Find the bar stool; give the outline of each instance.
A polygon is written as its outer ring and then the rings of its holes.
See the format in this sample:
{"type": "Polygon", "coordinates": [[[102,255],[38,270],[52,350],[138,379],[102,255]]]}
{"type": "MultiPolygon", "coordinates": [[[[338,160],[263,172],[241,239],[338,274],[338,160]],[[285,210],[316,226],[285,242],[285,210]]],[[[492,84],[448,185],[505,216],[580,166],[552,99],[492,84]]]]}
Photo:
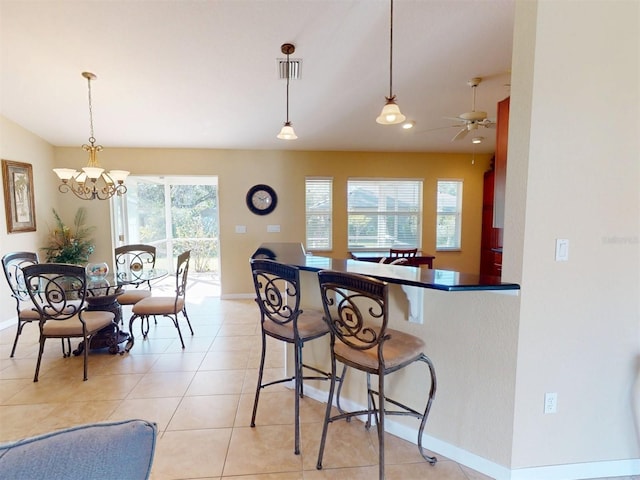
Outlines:
{"type": "Polygon", "coordinates": [[[250,261],[256,296],[255,300],[260,309],[262,346],[261,357],[251,423],[254,428],[261,388],[294,380],[295,390],[294,414],[295,432],[294,454],[300,454],[299,400],[303,395],[303,380],[328,380],[331,375],[316,368],[303,363],[302,348],[307,341],[319,338],[329,333],[329,328],[323,319],[321,310],[301,310],[300,303],[299,268],[287,265],[272,260],[255,258],[250,261]],[[267,341],[266,336],[294,345],[294,375],[266,383],[262,383],[267,341]],[[316,376],[303,376],[303,367],[315,372],[316,376]]]}
{"type": "Polygon", "coordinates": [[[436,390],[436,376],[432,362],[424,353],[425,345],[421,338],[388,328],[388,286],[386,282],[357,274],[323,270],[318,273],[321,296],[326,319],[330,329],[332,378],[335,378],[336,361],[366,373],[368,400],[367,409],[350,412],[341,412],[331,417],[331,410],[336,382],[331,382],[316,469],[322,469],[322,462],[329,423],[342,419],[350,420],[354,416],[367,415],[366,429],[371,428],[371,416],[375,414],[379,446],[379,478],[384,479],[384,434],[385,416],[390,415],[411,416],[420,419],[417,443],[421,456],[432,465],[436,464],[437,458],[427,455],[422,446],[422,436],[436,390]],[[385,377],[417,361],[425,363],[429,368],[430,388],[424,411],[420,412],[388,397],[385,391],[385,377]],[[378,376],[377,391],[371,384],[371,374],[378,376]]]}

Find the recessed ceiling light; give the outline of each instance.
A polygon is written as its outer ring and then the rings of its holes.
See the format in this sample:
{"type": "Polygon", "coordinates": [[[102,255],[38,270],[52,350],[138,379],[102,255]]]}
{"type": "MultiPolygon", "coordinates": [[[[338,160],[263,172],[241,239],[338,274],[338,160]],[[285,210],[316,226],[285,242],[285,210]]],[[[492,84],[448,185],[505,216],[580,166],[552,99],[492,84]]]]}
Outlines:
{"type": "Polygon", "coordinates": [[[414,127],[415,125],[415,121],[407,121],[409,122],[405,122],[402,126],[403,129],[410,129],[414,127]]]}

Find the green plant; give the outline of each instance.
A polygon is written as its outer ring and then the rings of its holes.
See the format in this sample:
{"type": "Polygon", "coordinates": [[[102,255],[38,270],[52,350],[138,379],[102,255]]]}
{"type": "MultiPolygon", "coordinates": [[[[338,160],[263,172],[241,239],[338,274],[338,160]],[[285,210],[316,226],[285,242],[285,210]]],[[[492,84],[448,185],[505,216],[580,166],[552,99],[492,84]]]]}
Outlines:
{"type": "Polygon", "coordinates": [[[52,209],[56,222],[55,228],[50,231],[49,244],[41,249],[46,255],[46,262],[55,263],[86,264],[95,247],[91,237],[95,227],[89,227],[85,226],[86,220],[86,208],[80,207],[76,212],[72,228],[66,226],[55,209],[52,209]]]}

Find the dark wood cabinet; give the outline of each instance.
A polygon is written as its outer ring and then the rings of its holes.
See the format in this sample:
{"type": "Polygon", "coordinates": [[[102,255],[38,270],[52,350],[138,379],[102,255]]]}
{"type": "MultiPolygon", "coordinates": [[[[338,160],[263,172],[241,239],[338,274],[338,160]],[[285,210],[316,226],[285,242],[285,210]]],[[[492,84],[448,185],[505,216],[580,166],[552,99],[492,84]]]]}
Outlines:
{"type": "Polygon", "coordinates": [[[508,137],[510,97],[498,102],[497,109],[496,134],[495,167],[495,180],[493,210],[493,226],[496,228],[504,228],[505,191],[506,181],[508,137]]]}
{"type": "Polygon", "coordinates": [[[480,260],[480,274],[500,277],[502,264],[502,229],[493,227],[494,207],[495,179],[495,170],[493,169],[484,173],[483,201],[482,212],[481,255],[480,260]]]}

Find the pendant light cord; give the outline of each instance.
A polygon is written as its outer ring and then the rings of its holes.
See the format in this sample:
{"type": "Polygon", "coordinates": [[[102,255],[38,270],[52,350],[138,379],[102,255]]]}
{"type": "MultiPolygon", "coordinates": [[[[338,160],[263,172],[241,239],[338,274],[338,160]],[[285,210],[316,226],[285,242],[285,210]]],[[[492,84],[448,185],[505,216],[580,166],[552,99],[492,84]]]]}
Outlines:
{"type": "Polygon", "coordinates": [[[88,88],[88,100],[89,106],[90,128],[90,134],[89,141],[91,144],[95,144],[94,131],[93,121],[92,106],[91,83],[91,78],[87,76],[88,88]]]}
{"type": "Polygon", "coordinates": [[[393,72],[392,74],[393,68],[393,0],[390,0],[390,58],[390,82],[389,99],[393,98],[393,93],[392,84],[393,72]]]}
{"type": "Polygon", "coordinates": [[[286,73],[287,77],[286,90],[286,123],[289,124],[289,90],[290,70],[290,66],[289,55],[287,52],[287,64],[286,73]]]}

